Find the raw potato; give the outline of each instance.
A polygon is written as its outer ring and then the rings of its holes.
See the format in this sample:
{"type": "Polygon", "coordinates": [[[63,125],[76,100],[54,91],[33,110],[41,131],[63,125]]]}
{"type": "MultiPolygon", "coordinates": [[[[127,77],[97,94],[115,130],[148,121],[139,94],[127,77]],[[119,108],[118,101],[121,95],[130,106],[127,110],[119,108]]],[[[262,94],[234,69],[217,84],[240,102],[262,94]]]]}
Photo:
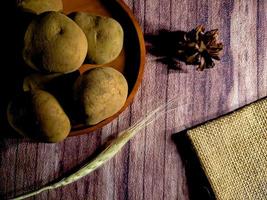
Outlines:
{"type": "Polygon", "coordinates": [[[46,85],[54,79],[60,76],[61,75],[60,73],[50,74],[46,74],[34,73],[24,78],[23,85],[23,91],[25,92],[34,90],[39,89],[45,89],[46,85]]]}
{"type": "Polygon", "coordinates": [[[90,62],[94,64],[104,64],[110,62],[119,56],[123,46],[123,30],[121,26],[117,21],[113,19],[108,17],[98,16],[87,13],[78,12],[76,13],[72,13],[71,16],[75,22],[79,25],[84,32],[87,38],[88,44],[88,50],[87,57],[90,62]]]}
{"type": "Polygon", "coordinates": [[[123,106],[127,98],[128,91],[128,87],[127,82],[123,75],[115,69],[108,67],[99,67],[90,70],[78,78],[74,86],[74,95],[76,100],[80,102],[84,112],[86,118],[85,121],[87,125],[94,125],[118,112],[123,106]]]}
{"type": "Polygon", "coordinates": [[[24,11],[27,12],[39,15],[40,14],[44,12],[51,11],[62,11],[63,9],[63,5],[62,0],[18,0],[18,7],[24,11]]]}
{"type": "Polygon", "coordinates": [[[23,93],[23,95],[11,101],[8,107],[7,114],[8,120],[10,124],[16,131],[25,136],[35,139],[48,142],[57,142],[61,141],[67,137],[70,131],[71,127],[69,119],[54,96],[49,93],[42,90],[36,90],[31,93],[23,93]]]}
{"type": "Polygon", "coordinates": [[[87,50],[87,40],[85,35],[76,23],[66,16],[60,13],[54,12],[47,12],[40,15],[34,20],[29,25],[25,34],[24,41],[23,57],[26,63],[35,70],[50,72],[67,73],[77,70],[82,64],[86,56],[87,50]]]}

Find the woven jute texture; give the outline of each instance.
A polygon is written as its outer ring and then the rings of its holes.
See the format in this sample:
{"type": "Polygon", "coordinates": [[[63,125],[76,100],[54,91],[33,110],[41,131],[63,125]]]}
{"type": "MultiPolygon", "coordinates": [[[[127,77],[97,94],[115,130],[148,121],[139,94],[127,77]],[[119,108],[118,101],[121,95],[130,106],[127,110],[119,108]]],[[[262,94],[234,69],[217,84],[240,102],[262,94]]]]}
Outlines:
{"type": "Polygon", "coordinates": [[[267,199],[267,98],[259,101],[234,112],[230,114],[211,121],[207,123],[188,131],[188,135],[197,154],[203,169],[209,181],[217,199],[222,200],[242,200],[258,200],[267,199]]]}

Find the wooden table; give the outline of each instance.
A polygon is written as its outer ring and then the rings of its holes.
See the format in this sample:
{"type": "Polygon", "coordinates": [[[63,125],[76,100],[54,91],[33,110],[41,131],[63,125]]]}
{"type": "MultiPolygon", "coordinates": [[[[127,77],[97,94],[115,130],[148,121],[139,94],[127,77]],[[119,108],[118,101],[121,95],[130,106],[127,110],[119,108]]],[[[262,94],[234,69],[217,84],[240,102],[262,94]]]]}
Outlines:
{"type": "Polygon", "coordinates": [[[190,181],[186,175],[185,163],[171,138],[173,134],[189,127],[233,110],[267,95],[267,1],[263,0],[213,0],[125,0],[139,21],[145,34],[155,34],[159,29],[176,30],[190,30],[199,24],[203,24],[209,29],[218,28],[220,32],[220,37],[225,45],[224,54],[220,63],[217,62],[215,68],[200,72],[191,66],[182,66],[188,73],[181,73],[170,70],[163,64],[156,61],[154,56],[148,55],[142,84],[136,96],[132,105],[115,120],[100,130],[90,134],[66,139],[63,143],[51,144],[35,143],[25,139],[1,138],[0,143],[0,199],[6,199],[43,185],[69,172],[82,164],[106,141],[109,136],[116,136],[118,132],[128,127],[156,105],[165,103],[169,99],[178,95],[180,107],[173,112],[164,115],[151,125],[143,130],[115,157],[98,170],[77,182],[56,190],[43,193],[30,199],[60,199],[64,200],[85,199],[109,200],[126,199],[146,200],[159,199],[190,199],[190,181]]]}

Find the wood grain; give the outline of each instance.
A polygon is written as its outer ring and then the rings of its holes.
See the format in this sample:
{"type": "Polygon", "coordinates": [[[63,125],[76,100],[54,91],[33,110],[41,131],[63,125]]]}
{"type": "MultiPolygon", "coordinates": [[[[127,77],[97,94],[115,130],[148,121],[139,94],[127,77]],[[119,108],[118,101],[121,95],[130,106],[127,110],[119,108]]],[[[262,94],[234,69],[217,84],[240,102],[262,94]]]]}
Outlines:
{"type": "MultiPolygon", "coordinates": [[[[6,199],[43,185],[69,172],[82,164],[111,136],[115,136],[120,131],[126,128],[139,119],[156,105],[163,103],[178,94],[180,107],[174,112],[161,117],[154,123],[142,131],[113,159],[97,171],[77,182],[60,189],[44,193],[29,199],[62,199],[66,200],[81,199],[111,200],[124,199],[139,200],[177,199],[181,200],[190,199],[190,181],[185,167],[187,163],[181,158],[181,152],[176,149],[177,145],[170,139],[173,134],[191,126],[228,112],[267,95],[267,0],[249,0],[245,1],[221,0],[210,1],[200,0],[126,0],[140,24],[145,34],[156,34],[160,29],[175,30],[190,30],[199,24],[204,24],[208,29],[219,28],[220,36],[225,45],[224,54],[221,61],[212,69],[201,72],[195,71],[193,66],[182,66],[188,73],[181,73],[170,70],[163,64],[156,61],[154,57],[148,54],[143,81],[133,103],[115,120],[101,129],[91,134],[70,138],[59,144],[50,144],[34,143],[24,139],[15,139],[3,137],[0,141],[0,199],[6,199]]],[[[9,135],[12,131],[1,134],[9,135]]]]}

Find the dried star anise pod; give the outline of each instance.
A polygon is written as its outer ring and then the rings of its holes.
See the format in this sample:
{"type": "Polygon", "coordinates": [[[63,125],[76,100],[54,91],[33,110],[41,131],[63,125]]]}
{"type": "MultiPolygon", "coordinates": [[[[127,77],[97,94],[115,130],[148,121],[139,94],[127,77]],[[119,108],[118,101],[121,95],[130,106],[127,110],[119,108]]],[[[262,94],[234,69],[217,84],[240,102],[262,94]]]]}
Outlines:
{"type": "Polygon", "coordinates": [[[198,65],[197,70],[202,70],[206,68],[212,68],[215,64],[213,59],[220,60],[220,53],[223,48],[223,44],[218,41],[218,29],[213,30],[205,32],[205,28],[201,25],[188,32],[182,31],[169,32],[167,31],[161,31],[156,37],[155,35],[146,37],[146,41],[151,45],[148,51],[159,58],[159,60],[166,64],[170,67],[176,69],[180,69],[178,62],[179,60],[192,65],[198,65]]]}
{"type": "Polygon", "coordinates": [[[201,25],[190,31],[184,34],[184,38],[178,42],[177,47],[176,55],[177,59],[179,59],[185,62],[188,64],[198,65],[197,69],[202,70],[206,68],[210,68],[214,67],[215,63],[214,63],[213,59],[218,60],[220,60],[220,52],[223,48],[223,44],[219,42],[218,41],[218,29],[213,30],[205,32],[203,31],[205,31],[204,27],[201,25]]]}

